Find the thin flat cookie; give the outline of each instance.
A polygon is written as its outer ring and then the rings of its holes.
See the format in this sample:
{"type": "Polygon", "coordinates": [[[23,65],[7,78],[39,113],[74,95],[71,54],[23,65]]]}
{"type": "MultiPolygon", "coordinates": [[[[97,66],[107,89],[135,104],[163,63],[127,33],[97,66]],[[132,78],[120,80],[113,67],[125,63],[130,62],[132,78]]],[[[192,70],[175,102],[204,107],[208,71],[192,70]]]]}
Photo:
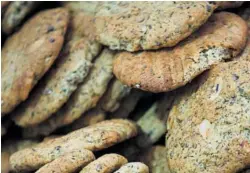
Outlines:
{"type": "Polygon", "coordinates": [[[247,33],[247,26],[245,21],[234,13],[222,12],[215,14],[196,32],[187,39],[174,48],[155,51],[147,51],[135,53],[123,52],[117,55],[116,59],[114,61],[113,71],[117,78],[123,83],[129,86],[153,92],[164,92],[172,90],[184,85],[201,73],[209,68],[213,65],[236,56],[242,51],[246,43],[247,33]]]}
{"type": "Polygon", "coordinates": [[[113,173],[149,173],[149,169],[148,166],[142,163],[138,162],[131,162],[129,163],[128,163],[124,165],[118,170],[113,173]]]}

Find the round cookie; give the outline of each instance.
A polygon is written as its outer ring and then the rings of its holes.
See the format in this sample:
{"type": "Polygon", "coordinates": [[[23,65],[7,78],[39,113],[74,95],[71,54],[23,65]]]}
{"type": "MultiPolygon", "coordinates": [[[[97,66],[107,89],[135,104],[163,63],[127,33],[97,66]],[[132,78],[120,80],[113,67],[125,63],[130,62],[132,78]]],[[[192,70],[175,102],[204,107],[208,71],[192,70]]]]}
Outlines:
{"type": "Polygon", "coordinates": [[[8,34],[12,33],[17,26],[20,25],[24,18],[38,6],[39,6],[41,2],[27,1],[15,1],[17,2],[12,2],[7,8],[2,20],[2,31],[7,34],[8,34]]]}
{"type": "Polygon", "coordinates": [[[198,89],[194,90],[188,85],[184,88],[185,92],[175,102],[168,119],[168,132],[166,138],[168,164],[171,172],[180,173],[202,173],[221,172],[234,173],[241,170],[250,165],[250,137],[249,133],[250,109],[250,83],[249,79],[250,73],[250,62],[246,61],[233,61],[226,63],[220,63],[207,72],[201,75],[199,79],[190,85],[199,85],[198,89]]]}
{"type": "Polygon", "coordinates": [[[2,97],[1,95],[2,116],[12,111],[18,104],[27,99],[30,92],[34,86],[38,81],[51,66],[58,55],[62,47],[66,30],[68,23],[68,11],[62,8],[58,8],[40,12],[25,23],[23,27],[6,41],[3,47],[1,54],[2,59],[1,60],[2,65],[1,74],[1,81],[2,85],[1,89],[2,97]]]}
{"type": "Polygon", "coordinates": [[[187,39],[175,47],[167,49],[167,48],[156,51],[145,51],[136,53],[124,52],[117,54],[115,61],[114,59],[113,71],[117,78],[123,83],[129,86],[153,92],[164,92],[172,90],[184,85],[190,81],[205,70],[209,69],[212,65],[224,60],[232,58],[236,56],[241,52],[245,45],[247,36],[247,26],[245,21],[241,18],[233,13],[222,12],[215,14],[196,32],[187,39]]]}
{"type": "Polygon", "coordinates": [[[129,163],[128,163],[124,165],[118,170],[113,173],[149,173],[149,169],[148,166],[142,163],[138,162],[131,162],[129,163]]]}

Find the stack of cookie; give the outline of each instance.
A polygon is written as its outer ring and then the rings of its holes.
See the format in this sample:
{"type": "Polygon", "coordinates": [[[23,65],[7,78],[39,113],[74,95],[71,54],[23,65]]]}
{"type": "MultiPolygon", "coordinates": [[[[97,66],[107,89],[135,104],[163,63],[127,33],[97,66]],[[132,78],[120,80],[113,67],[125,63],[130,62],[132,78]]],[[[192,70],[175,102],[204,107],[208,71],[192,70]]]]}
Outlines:
{"type": "Polygon", "coordinates": [[[250,46],[250,16],[248,3],[237,2],[120,2],[63,2],[54,4],[58,8],[47,9],[46,2],[2,2],[2,30],[6,37],[2,42],[2,86],[1,90],[2,136],[4,141],[2,149],[2,172],[27,172],[34,171],[38,172],[127,173],[166,173],[203,172],[212,173],[216,172],[235,173],[243,170],[250,166],[250,46]]]}

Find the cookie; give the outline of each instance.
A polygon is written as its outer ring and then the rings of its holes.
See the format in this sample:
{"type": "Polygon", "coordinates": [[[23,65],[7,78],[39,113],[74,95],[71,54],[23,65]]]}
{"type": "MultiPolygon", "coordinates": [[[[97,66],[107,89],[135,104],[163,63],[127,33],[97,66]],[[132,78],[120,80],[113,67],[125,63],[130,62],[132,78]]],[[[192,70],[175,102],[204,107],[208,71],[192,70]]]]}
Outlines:
{"type": "Polygon", "coordinates": [[[27,1],[15,1],[17,2],[12,2],[7,8],[2,20],[2,31],[7,34],[9,34],[13,32],[21,23],[24,19],[29,14],[40,5],[41,2],[27,1]]]}
{"type": "Polygon", "coordinates": [[[64,136],[55,138],[48,141],[43,142],[39,144],[34,147],[28,148],[17,152],[11,155],[10,161],[11,165],[11,170],[15,172],[24,171],[30,171],[35,170],[61,156],[74,150],[87,149],[92,151],[96,151],[101,150],[128,139],[133,137],[137,135],[137,129],[136,125],[132,122],[127,120],[109,120],[98,123],[72,132],[64,136]]]}
{"type": "Polygon", "coordinates": [[[95,106],[106,90],[107,86],[109,82],[113,76],[112,71],[112,65],[114,54],[115,53],[107,49],[104,49],[100,55],[96,59],[90,72],[90,73],[84,81],[84,82],[80,84],[76,90],[71,96],[65,105],[57,112],[53,115],[47,120],[36,126],[27,128],[26,131],[30,131],[27,133],[31,138],[31,136],[44,135],[48,135],[56,129],[62,127],[71,123],[78,119],[84,113],[95,106]]]}
{"type": "Polygon", "coordinates": [[[50,117],[54,113],[68,100],[72,93],[76,90],[78,85],[86,78],[92,66],[92,61],[97,55],[101,49],[100,43],[90,41],[86,38],[79,37],[74,39],[70,41],[65,45],[61,54],[58,59],[48,73],[38,85],[34,89],[31,93],[29,98],[21,105],[17,109],[13,114],[15,123],[20,126],[24,127],[33,126],[38,124],[44,121],[50,117]]]}
{"type": "Polygon", "coordinates": [[[107,2],[99,3],[95,16],[95,21],[97,40],[103,44],[109,46],[110,49],[132,51],[156,49],[175,46],[180,41],[187,37],[204,23],[210,16],[217,7],[217,3],[207,2],[168,2],[164,1],[158,2],[107,2]]]}
{"type": "Polygon", "coordinates": [[[156,51],[147,51],[135,53],[123,52],[119,53],[114,61],[113,71],[116,77],[123,83],[132,87],[153,92],[164,92],[172,90],[184,85],[191,80],[204,71],[210,68],[214,64],[216,64],[224,60],[232,58],[239,54],[245,46],[247,33],[247,26],[244,20],[243,20],[238,16],[232,13],[224,12],[214,14],[197,32],[196,32],[186,40],[182,42],[174,48],[167,49],[163,49],[156,51]]]}
{"type": "Polygon", "coordinates": [[[95,158],[94,154],[90,151],[85,149],[80,149],[82,150],[78,150],[67,153],[57,158],[56,159],[40,168],[36,173],[73,173],[90,163],[91,161],[95,160],[95,158]]]}
{"type": "Polygon", "coordinates": [[[149,171],[152,173],[171,173],[168,167],[167,160],[167,148],[164,146],[157,145],[146,149],[139,154],[138,153],[139,160],[149,166],[149,171]]]}
{"type": "Polygon", "coordinates": [[[183,172],[202,173],[221,172],[234,173],[250,165],[250,139],[249,135],[250,105],[250,84],[249,80],[250,70],[250,62],[246,61],[234,61],[226,63],[221,63],[215,66],[210,70],[199,77],[198,84],[192,82],[191,85],[199,85],[198,89],[191,91],[189,86],[185,87],[185,92],[190,92],[189,96],[185,95],[176,100],[168,118],[168,132],[166,138],[168,164],[171,172],[183,172]]]}
{"type": "Polygon", "coordinates": [[[9,160],[10,154],[6,152],[1,152],[1,173],[8,173],[10,169],[9,160]]]}
{"type": "Polygon", "coordinates": [[[56,9],[46,10],[39,13],[26,22],[20,30],[12,36],[7,39],[3,47],[1,54],[2,69],[1,82],[2,82],[1,93],[2,93],[1,100],[2,109],[1,113],[4,115],[12,111],[18,104],[27,99],[28,96],[33,87],[49,68],[57,57],[62,47],[66,30],[68,23],[68,11],[62,8],[58,8],[56,9]],[[51,31],[51,27],[55,28],[51,31]]]}
{"type": "Polygon", "coordinates": [[[120,168],[120,167],[128,162],[127,159],[120,155],[116,154],[107,154],[100,157],[96,160],[92,162],[85,167],[79,172],[82,173],[111,173],[116,170],[120,168]]]}
{"type": "Polygon", "coordinates": [[[148,166],[142,163],[138,162],[131,162],[129,163],[128,163],[124,165],[118,170],[113,173],[149,173],[149,169],[148,166]]]}
{"type": "Polygon", "coordinates": [[[79,14],[80,12],[84,12],[85,16],[86,15],[94,16],[97,10],[98,5],[103,2],[89,1],[67,1],[69,2],[63,1],[62,4],[65,8],[69,9],[70,12],[77,13],[79,14]]]}
{"type": "Polygon", "coordinates": [[[221,10],[229,8],[236,8],[240,7],[243,3],[242,1],[223,1],[219,2],[220,6],[219,4],[218,10],[221,10]]]}
{"type": "Polygon", "coordinates": [[[104,94],[102,98],[100,100],[100,106],[104,111],[109,112],[113,112],[118,109],[120,105],[120,101],[130,93],[131,88],[128,87],[122,84],[119,80],[115,79],[113,79],[109,85],[107,90],[104,94]]]}

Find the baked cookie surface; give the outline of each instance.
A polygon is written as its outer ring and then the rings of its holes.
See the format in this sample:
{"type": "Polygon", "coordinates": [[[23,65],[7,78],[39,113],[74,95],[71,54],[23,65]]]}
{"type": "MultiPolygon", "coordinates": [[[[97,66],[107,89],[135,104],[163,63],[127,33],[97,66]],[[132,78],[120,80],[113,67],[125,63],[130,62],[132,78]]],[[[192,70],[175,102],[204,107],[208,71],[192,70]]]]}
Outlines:
{"type": "Polygon", "coordinates": [[[118,170],[113,173],[149,173],[149,169],[148,166],[142,163],[138,162],[131,162],[129,163],[128,163],[124,165],[118,170]]]}

